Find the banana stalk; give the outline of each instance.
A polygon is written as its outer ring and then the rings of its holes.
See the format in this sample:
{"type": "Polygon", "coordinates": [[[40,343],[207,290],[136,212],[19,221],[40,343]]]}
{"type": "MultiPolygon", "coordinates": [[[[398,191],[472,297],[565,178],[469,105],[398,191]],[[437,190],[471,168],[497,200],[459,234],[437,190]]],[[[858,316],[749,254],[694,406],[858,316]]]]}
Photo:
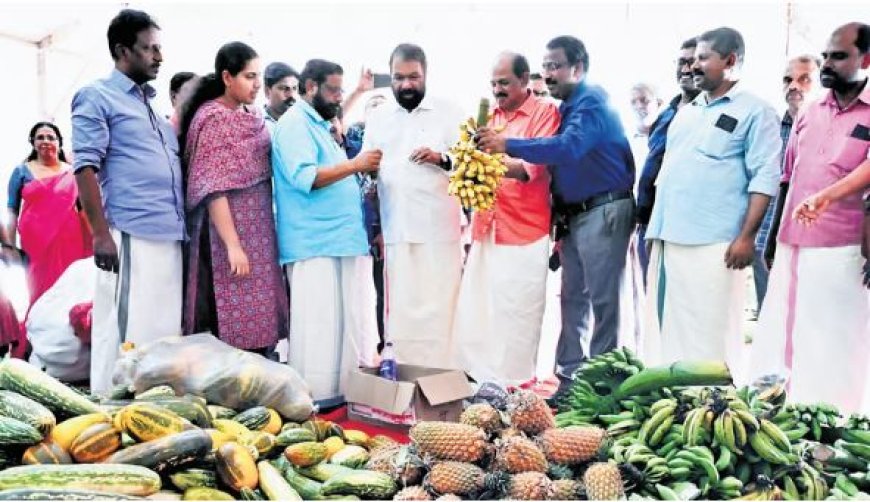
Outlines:
{"type": "Polygon", "coordinates": [[[666,387],[687,386],[719,386],[733,384],[733,379],[727,366],[724,362],[712,361],[682,361],[666,366],[647,368],[628,378],[618,386],[613,395],[617,400],[644,394],[666,387]]]}

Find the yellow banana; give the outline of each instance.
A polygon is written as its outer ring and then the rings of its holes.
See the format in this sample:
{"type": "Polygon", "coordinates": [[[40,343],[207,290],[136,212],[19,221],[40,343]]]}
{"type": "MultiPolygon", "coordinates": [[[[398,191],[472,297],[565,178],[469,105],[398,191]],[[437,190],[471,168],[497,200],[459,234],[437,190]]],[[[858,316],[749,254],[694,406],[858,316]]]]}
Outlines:
{"type": "Polygon", "coordinates": [[[762,431],[759,431],[749,436],[749,441],[754,451],[763,459],[772,464],[780,464],[785,465],[789,463],[788,460],[782,452],[775,446],[770,438],[762,431]]]}
{"type": "Polygon", "coordinates": [[[731,413],[727,408],[722,414],[723,420],[723,434],[726,448],[736,453],[738,450],[736,443],[736,438],[733,426],[734,419],[731,413]]]}
{"type": "Polygon", "coordinates": [[[737,416],[733,416],[731,421],[733,430],[733,434],[735,439],[735,445],[739,448],[743,448],[746,444],[748,439],[747,435],[747,431],[743,421],[737,416]]]}
{"type": "Polygon", "coordinates": [[[742,410],[735,410],[734,412],[739,419],[743,422],[749,432],[754,432],[759,429],[760,425],[757,419],[749,412],[742,410]]]}

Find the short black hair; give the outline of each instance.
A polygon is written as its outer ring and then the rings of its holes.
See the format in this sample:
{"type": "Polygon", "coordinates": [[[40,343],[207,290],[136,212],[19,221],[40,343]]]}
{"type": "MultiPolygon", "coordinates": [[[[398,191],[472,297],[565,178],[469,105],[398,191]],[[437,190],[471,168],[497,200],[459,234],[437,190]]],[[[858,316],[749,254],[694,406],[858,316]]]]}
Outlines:
{"type": "Polygon", "coordinates": [[[298,81],[300,78],[300,74],[288,64],[281,62],[273,62],[267,66],[264,72],[264,85],[268,88],[273,87],[276,83],[285,78],[290,76],[295,77],[298,81]]]}
{"type": "Polygon", "coordinates": [[[416,61],[420,63],[425,73],[427,69],[427,62],[425,53],[421,47],[417,45],[408,43],[402,43],[395,47],[390,56],[389,63],[389,67],[392,68],[392,64],[395,59],[400,59],[406,61],[416,61]]]}
{"type": "Polygon", "coordinates": [[[737,65],[742,64],[745,52],[745,46],[742,35],[735,29],[728,27],[722,27],[705,32],[698,37],[698,41],[709,42],[712,49],[724,58],[733,53],[737,55],[737,65]]]}
{"type": "Polygon", "coordinates": [[[150,15],[143,11],[131,9],[122,9],[111,21],[107,32],[108,46],[113,60],[117,60],[117,56],[114,51],[116,45],[120,44],[125,47],[132,48],[135,43],[140,32],[151,28],[160,29],[159,25],[156,22],[150,15]]]}
{"type": "Polygon", "coordinates": [[[173,75],[170,81],[170,93],[174,94],[178,92],[183,85],[188,81],[197,76],[195,73],[187,71],[181,71],[183,72],[178,72],[173,75]]]}
{"type": "Polygon", "coordinates": [[[328,76],[336,74],[343,75],[343,70],[341,66],[336,63],[321,59],[313,59],[307,61],[299,79],[300,91],[303,95],[308,87],[306,85],[309,80],[314,82],[319,86],[327,80],[328,76]]]}
{"type": "Polygon", "coordinates": [[[567,35],[559,36],[549,41],[545,47],[549,50],[553,50],[562,48],[570,65],[574,66],[582,62],[585,73],[589,71],[589,55],[582,41],[575,37],[567,35]]]}
{"type": "Polygon", "coordinates": [[[859,50],[861,54],[868,54],[870,51],[870,25],[863,23],[858,24],[856,39],[855,44],[859,50]]]}
{"type": "Polygon", "coordinates": [[[522,54],[514,53],[512,60],[512,72],[516,77],[521,78],[526,74],[530,74],[530,67],[528,61],[522,54]]]}
{"type": "Polygon", "coordinates": [[[680,47],[681,50],[690,49],[695,49],[697,46],[697,39],[696,37],[692,37],[682,42],[681,46],[680,47]]]}

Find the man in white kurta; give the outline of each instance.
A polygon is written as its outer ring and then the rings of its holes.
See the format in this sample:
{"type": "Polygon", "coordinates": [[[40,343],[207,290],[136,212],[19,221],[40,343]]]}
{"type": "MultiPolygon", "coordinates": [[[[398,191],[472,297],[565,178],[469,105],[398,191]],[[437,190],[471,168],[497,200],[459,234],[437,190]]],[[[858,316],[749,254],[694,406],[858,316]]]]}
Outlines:
{"type": "MultiPolygon", "coordinates": [[[[546,297],[546,284],[550,243],[550,176],[546,166],[533,164],[518,159],[506,158],[507,173],[496,193],[496,201],[492,210],[475,212],[472,219],[472,244],[463,275],[453,333],[455,363],[479,382],[494,381],[504,385],[520,385],[534,377],[546,297]]],[[[508,137],[529,138],[553,136],[559,129],[559,112],[553,101],[534,96],[528,88],[529,66],[524,56],[508,53],[499,57],[492,74],[491,85],[497,105],[489,126],[504,130],[508,137]]]]}
{"type": "Polygon", "coordinates": [[[392,341],[398,362],[436,367],[450,367],[450,339],[461,273],[460,208],[458,201],[447,193],[450,162],[445,153],[458,138],[462,115],[458,108],[426,94],[426,59],[421,48],[403,43],[392,52],[391,63],[393,98],[376,111],[367,123],[363,149],[380,149],[383,153],[378,180],[381,218],[385,247],[385,340],[392,341]]]}
{"type": "Polygon", "coordinates": [[[797,117],[786,149],[780,211],[781,221],[767,296],[761,312],[751,360],[752,378],[772,373],[789,376],[789,398],[799,402],[830,402],[845,412],[870,413],[870,294],[862,284],[861,242],[864,213],[861,193],[856,193],[826,205],[826,211],[811,228],[800,224],[791,217],[806,198],[838,182],[870,157],[870,84],[865,70],[870,62],[870,51],[856,43],[859,24],[842,26],[833,34],[825,50],[820,80],[824,87],[831,89],[823,98],[805,107],[797,117]]]}

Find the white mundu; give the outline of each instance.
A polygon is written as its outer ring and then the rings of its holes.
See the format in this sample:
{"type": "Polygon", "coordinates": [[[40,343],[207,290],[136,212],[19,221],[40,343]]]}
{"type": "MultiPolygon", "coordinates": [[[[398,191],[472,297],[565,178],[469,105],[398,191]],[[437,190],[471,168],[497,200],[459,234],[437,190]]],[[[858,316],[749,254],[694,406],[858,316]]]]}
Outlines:
{"type": "Polygon", "coordinates": [[[447,194],[448,173],[435,164],[417,164],[410,160],[411,153],[422,146],[444,154],[458,140],[460,122],[464,117],[457,107],[427,95],[414,111],[408,112],[393,99],[375,111],[367,122],[363,150],[378,149],[383,152],[378,179],[381,221],[386,249],[385,295],[386,309],[386,337],[394,343],[397,360],[402,363],[447,367],[450,361],[449,348],[452,325],[461,272],[460,233],[461,210],[457,199],[447,194]]]}
{"type": "Polygon", "coordinates": [[[118,274],[101,270],[97,272],[92,314],[92,341],[90,383],[92,393],[105,394],[112,389],[112,377],[121,344],[130,341],[138,347],[165,337],[181,335],[182,289],[182,247],[179,241],[158,241],[142,239],[111,229],[112,236],[118,248],[119,270],[118,274]]]}

